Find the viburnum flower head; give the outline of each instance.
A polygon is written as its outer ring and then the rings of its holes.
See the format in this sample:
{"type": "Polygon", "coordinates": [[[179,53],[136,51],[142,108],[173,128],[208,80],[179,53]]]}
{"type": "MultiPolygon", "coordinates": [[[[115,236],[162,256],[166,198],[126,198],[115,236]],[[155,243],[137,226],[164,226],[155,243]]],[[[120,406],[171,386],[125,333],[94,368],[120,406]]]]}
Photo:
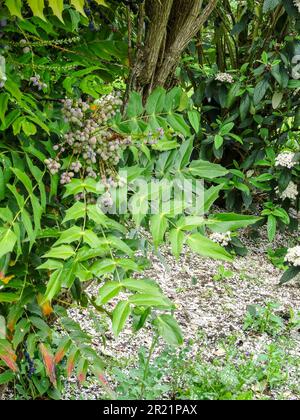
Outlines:
{"type": "Polygon", "coordinates": [[[234,79],[230,74],[226,73],[218,73],[215,78],[215,80],[219,81],[223,83],[228,83],[232,84],[234,83],[234,79]]]}
{"type": "Polygon", "coordinates": [[[299,245],[295,247],[289,249],[285,258],[285,262],[287,262],[291,265],[296,267],[300,267],[300,247],[299,245]]]}
{"type": "Polygon", "coordinates": [[[282,200],[289,199],[293,201],[297,199],[298,195],[298,187],[295,183],[291,181],[286,189],[280,195],[278,186],[276,189],[276,191],[280,196],[280,197],[282,200]]]}
{"type": "Polygon", "coordinates": [[[275,166],[280,167],[284,167],[290,169],[291,169],[295,166],[297,162],[295,160],[295,153],[294,153],[290,151],[284,151],[277,155],[275,162],[275,166]]]}
{"type": "Polygon", "coordinates": [[[229,231],[225,233],[220,233],[216,232],[212,233],[209,237],[212,241],[219,244],[224,247],[228,246],[231,241],[231,232],[229,231]]]}
{"type": "Polygon", "coordinates": [[[295,6],[298,10],[300,14],[300,0],[293,0],[295,6]]]}

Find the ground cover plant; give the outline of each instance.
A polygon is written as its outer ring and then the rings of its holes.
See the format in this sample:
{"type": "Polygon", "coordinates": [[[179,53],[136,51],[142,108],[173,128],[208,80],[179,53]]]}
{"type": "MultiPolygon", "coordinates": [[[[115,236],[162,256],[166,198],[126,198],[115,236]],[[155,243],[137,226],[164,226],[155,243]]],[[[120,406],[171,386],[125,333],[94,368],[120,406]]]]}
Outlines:
{"type": "Polygon", "coordinates": [[[71,377],[84,386],[93,376],[102,387],[105,398],[254,399],[259,393],[253,383],[258,379],[268,389],[287,382],[280,359],[283,349],[277,338],[297,329],[297,316],[293,315],[287,328],[274,303],[267,299],[264,306],[248,301],[248,312],[241,321],[247,334],[268,334],[275,340],[249,361],[236,358],[232,348],[224,366],[205,360],[195,357],[191,366],[186,366],[181,352],[189,352],[180,322],[182,309],[157,281],[146,274],[153,263],[153,253],[161,258],[161,247],[167,246],[175,261],[189,252],[209,260],[216,269],[212,280],[221,288],[235,276],[234,261],[248,254],[247,240],[265,229],[269,248],[267,257],[280,269],[281,288],[296,281],[300,272],[299,220],[300,148],[299,138],[300,40],[299,34],[300,2],[290,0],[207,1],[195,0],[156,0],[134,1],[94,0],[46,1],[0,0],[0,392],[14,388],[14,398],[37,399],[62,399],[71,377]],[[73,308],[90,311],[92,317],[101,316],[100,334],[104,347],[109,349],[110,343],[105,336],[111,332],[115,340],[129,327],[135,336],[142,330],[151,336],[150,349],[139,351],[139,366],[117,371],[102,350],[95,346],[94,337],[71,315],[73,308]],[[165,378],[165,366],[169,355],[175,369],[181,369],[182,384],[174,384],[177,374],[168,382],[165,378]],[[277,249],[277,240],[280,235],[290,239],[277,249]],[[161,344],[169,347],[159,356],[154,353],[161,344]],[[153,368],[152,359],[162,366],[162,370],[153,368]],[[133,385],[128,396],[128,385],[133,385]]]}

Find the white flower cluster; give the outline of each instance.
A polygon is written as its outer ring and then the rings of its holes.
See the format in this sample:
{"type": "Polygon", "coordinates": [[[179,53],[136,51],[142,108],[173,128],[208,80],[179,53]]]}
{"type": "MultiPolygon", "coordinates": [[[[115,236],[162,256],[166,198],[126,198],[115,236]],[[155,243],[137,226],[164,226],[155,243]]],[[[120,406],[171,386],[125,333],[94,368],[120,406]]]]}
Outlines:
{"type": "Polygon", "coordinates": [[[285,191],[283,191],[280,195],[278,187],[276,189],[277,194],[279,194],[281,199],[283,200],[288,199],[292,200],[296,200],[298,196],[298,189],[297,185],[293,182],[291,181],[285,191]]]}
{"type": "Polygon", "coordinates": [[[293,0],[295,6],[298,10],[300,14],[300,0],[293,0]]]}
{"type": "Polygon", "coordinates": [[[284,168],[292,169],[296,164],[295,158],[295,154],[294,153],[289,151],[287,151],[280,153],[276,158],[275,162],[275,166],[286,167],[284,168]]]}
{"type": "Polygon", "coordinates": [[[226,73],[218,73],[215,78],[215,80],[219,81],[223,83],[228,83],[232,84],[234,83],[234,79],[230,74],[226,73]]]}
{"type": "Polygon", "coordinates": [[[300,267],[300,247],[299,245],[297,246],[289,249],[287,254],[285,258],[285,261],[292,265],[296,267],[300,267]]]}
{"type": "Polygon", "coordinates": [[[225,233],[218,233],[216,232],[211,234],[209,237],[212,241],[219,244],[224,247],[228,246],[231,241],[231,232],[229,231],[225,233]]]}

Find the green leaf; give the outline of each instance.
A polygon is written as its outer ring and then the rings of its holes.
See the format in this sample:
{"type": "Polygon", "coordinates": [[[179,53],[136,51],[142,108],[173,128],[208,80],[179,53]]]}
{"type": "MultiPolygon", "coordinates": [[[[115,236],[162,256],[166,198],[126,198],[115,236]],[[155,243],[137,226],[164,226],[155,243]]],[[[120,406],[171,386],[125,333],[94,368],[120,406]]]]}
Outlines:
{"type": "Polygon", "coordinates": [[[281,278],[280,283],[282,285],[289,282],[295,278],[300,274],[300,267],[293,267],[295,266],[291,267],[285,272],[281,278]]]}
{"type": "Polygon", "coordinates": [[[194,139],[194,137],[190,138],[190,139],[183,142],[177,154],[174,164],[174,170],[176,170],[183,169],[190,161],[191,156],[193,151],[194,139]]]}
{"type": "Polygon", "coordinates": [[[192,162],[190,166],[186,171],[195,176],[206,179],[213,179],[227,175],[229,171],[220,165],[211,163],[212,162],[201,160],[197,160],[192,162]]]}
{"type": "Polygon", "coordinates": [[[8,370],[3,373],[0,374],[0,385],[9,384],[7,383],[12,382],[15,376],[13,372],[10,370],[8,370]]]}
{"type": "Polygon", "coordinates": [[[117,263],[113,260],[111,259],[104,259],[106,260],[101,260],[94,263],[90,268],[90,270],[95,276],[100,277],[105,274],[111,273],[114,271],[115,271],[117,263]]]}
{"type": "Polygon", "coordinates": [[[272,105],[273,109],[277,109],[280,105],[282,101],[284,95],[283,92],[275,91],[272,100],[272,105]]]}
{"type": "Polygon", "coordinates": [[[127,109],[127,116],[130,118],[134,118],[138,117],[142,114],[144,110],[142,102],[142,98],[140,94],[136,92],[132,92],[130,95],[128,104],[127,109]]]}
{"type": "Polygon", "coordinates": [[[12,303],[18,301],[20,299],[20,295],[14,293],[2,292],[4,293],[0,293],[0,303],[12,303]]]}
{"type": "Polygon", "coordinates": [[[200,114],[198,111],[194,110],[188,112],[188,117],[191,124],[193,128],[197,135],[199,133],[200,129],[200,114]]]}
{"type": "Polygon", "coordinates": [[[33,15],[38,17],[41,19],[46,21],[43,11],[45,6],[44,5],[44,0],[27,0],[28,3],[33,13],[33,15]]]}
{"type": "Polygon", "coordinates": [[[271,215],[269,215],[268,218],[267,228],[268,236],[269,241],[271,242],[275,239],[277,227],[277,220],[275,216],[271,215]]]}
{"type": "Polygon", "coordinates": [[[134,295],[129,298],[129,302],[137,306],[149,306],[165,308],[171,308],[174,306],[171,301],[167,298],[156,294],[155,295],[151,294],[138,294],[134,295]]]}
{"type": "Polygon", "coordinates": [[[129,207],[132,214],[133,219],[135,222],[138,227],[148,212],[149,208],[148,197],[148,192],[146,195],[146,191],[143,195],[140,191],[139,193],[133,195],[129,202],[129,207]]]}
{"type": "Polygon", "coordinates": [[[59,261],[55,260],[48,259],[45,263],[44,263],[36,268],[39,270],[43,270],[43,269],[52,271],[53,270],[62,269],[63,267],[63,263],[59,261]]]}
{"type": "Polygon", "coordinates": [[[23,131],[28,137],[36,134],[37,133],[37,129],[35,125],[26,119],[23,119],[22,122],[22,129],[23,131]]]}
{"type": "Polygon", "coordinates": [[[85,265],[78,262],[78,263],[75,275],[76,275],[81,282],[85,282],[91,280],[93,277],[93,275],[85,265]]]}
{"type": "Polygon", "coordinates": [[[26,335],[30,330],[30,323],[26,318],[22,318],[17,324],[15,328],[15,330],[13,340],[12,342],[14,349],[17,349],[18,345],[22,342],[23,342],[24,338],[26,335]]]}
{"type": "Polygon", "coordinates": [[[110,236],[107,236],[107,244],[112,247],[120,251],[129,256],[133,256],[134,254],[134,252],[126,243],[116,236],[112,235],[108,235],[110,236]]]}
{"type": "Polygon", "coordinates": [[[5,124],[5,115],[7,111],[8,108],[8,104],[9,96],[7,93],[3,93],[1,94],[0,95],[0,118],[3,124],[5,124]]]}
{"type": "Polygon", "coordinates": [[[250,98],[248,93],[242,97],[240,105],[240,113],[241,119],[243,122],[246,118],[250,109],[251,103],[250,98]]]}
{"type": "Polygon", "coordinates": [[[166,343],[172,346],[181,346],[183,343],[183,337],[181,329],[174,317],[167,314],[158,316],[155,320],[153,324],[157,327],[159,335],[166,341],[166,343]]]}
{"type": "Polygon", "coordinates": [[[115,335],[116,336],[118,336],[123,329],[131,312],[131,308],[129,302],[125,301],[120,301],[115,308],[113,312],[112,328],[115,335]]]}
{"type": "Polygon", "coordinates": [[[210,224],[209,225],[210,229],[218,232],[225,233],[229,231],[235,231],[239,229],[244,228],[248,226],[256,223],[262,219],[259,217],[247,215],[241,215],[233,213],[221,213],[210,217],[209,220],[210,224]]]}
{"type": "Polygon", "coordinates": [[[155,247],[157,247],[163,242],[164,236],[168,227],[168,221],[164,215],[162,214],[156,214],[158,215],[153,215],[150,220],[150,228],[151,232],[154,242],[155,247]]]}
{"type": "Polygon", "coordinates": [[[63,23],[64,23],[63,16],[62,18],[62,14],[64,7],[63,0],[48,0],[50,6],[52,10],[54,15],[63,23]]]}
{"type": "Polygon", "coordinates": [[[81,228],[77,226],[73,226],[73,227],[63,232],[60,237],[54,245],[55,246],[57,246],[61,244],[70,244],[74,242],[79,241],[82,237],[82,232],[81,228]]]}
{"type": "Polygon", "coordinates": [[[207,221],[202,217],[198,216],[189,216],[185,217],[182,217],[177,223],[177,227],[179,230],[190,231],[191,231],[197,228],[205,225],[207,221]]]}
{"type": "Polygon", "coordinates": [[[96,304],[99,306],[103,305],[110,301],[113,298],[118,295],[122,288],[122,284],[118,282],[111,281],[106,283],[105,284],[104,286],[100,288],[98,296],[96,300],[96,304]]]}
{"type": "Polygon", "coordinates": [[[100,194],[104,192],[104,187],[99,185],[99,183],[95,180],[91,178],[88,178],[84,180],[77,179],[73,179],[70,183],[66,185],[66,192],[63,197],[67,197],[71,195],[76,195],[85,191],[88,192],[100,194]]]}
{"type": "Polygon", "coordinates": [[[254,105],[257,105],[262,101],[266,94],[269,87],[269,85],[268,80],[264,79],[257,84],[254,90],[254,105]]]}
{"type": "Polygon", "coordinates": [[[54,258],[66,260],[75,255],[75,251],[74,250],[71,246],[65,245],[62,246],[54,248],[52,248],[47,254],[43,255],[42,259],[43,258],[54,258]]]}
{"type": "Polygon", "coordinates": [[[91,230],[86,230],[81,232],[81,235],[84,243],[88,244],[91,248],[96,248],[100,246],[101,246],[101,242],[97,235],[91,230]]]}
{"type": "Polygon", "coordinates": [[[202,235],[198,233],[189,236],[187,240],[187,244],[191,247],[192,250],[202,256],[212,258],[217,260],[232,261],[233,257],[223,248],[221,246],[202,235]]]}
{"type": "Polygon", "coordinates": [[[8,229],[0,228],[0,258],[1,258],[8,253],[12,252],[17,241],[17,237],[15,233],[10,229],[8,229]]]}
{"type": "Polygon", "coordinates": [[[214,139],[214,142],[216,150],[220,149],[222,146],[224,142],[224,138],[220,135],[216,135],[214,139]]]}
{"type": "Polygon", "coordinates": [[[183,134],[184,137],[190,137],[191,135],[190,129],[188,125],[185,121],[182,115],[178,114],[169,114],[167,118],[167,120],[173,130],[182,134],[183,134]]]}
{"type": "Polygon", "coordinates": [[[31,249],[35,241],[36,237],[31,220],[29,213],[24,209],[23,210],[21,216],[23,224],[26,230],[28,237],[30,241],[30,249],[31,249]]]}
{"type": "Polygon", "coordinates": [[[152,92],[148,98],[146,106],[146,110],[148,115],[153,115],[161,113],[163,111],[165,102],[166,95],[166,91],[161,87],[158,87],[152,92]]]}
{"type": "Polygon", "coordinates": [[[224,136],[229,134],[234,127],[234,123],[232,122],[230,123],[228,123],[221,126],[223,127],[221,127],[219,132],[220,136],[224,136]]]}
{"type": "Polygon", "coordinates": [[[44,297],[42,301],[42,303],[49,301],[51,302],[54,297],[60,292],[62,286],[63,276],[62,277],[63,270],[61,269],[53,272],[50,277],[44,297]]]}
{"type": "Polygon", "coordinates": [[[131,291],[142,293],[157,294],[161,295],[161,291],[159,287],[155,281],[148,279],[137,279],[129,278],[122,281],[122,286],[131,291]]]}
{"type": "Polygon", "coordinates": [[[169,234],[169,238],[171,245],[173,255],[178,259],[180,256],[182,251],[185,238],[185,236],[183,232],[179,229],[172,229],[169,234]]]}

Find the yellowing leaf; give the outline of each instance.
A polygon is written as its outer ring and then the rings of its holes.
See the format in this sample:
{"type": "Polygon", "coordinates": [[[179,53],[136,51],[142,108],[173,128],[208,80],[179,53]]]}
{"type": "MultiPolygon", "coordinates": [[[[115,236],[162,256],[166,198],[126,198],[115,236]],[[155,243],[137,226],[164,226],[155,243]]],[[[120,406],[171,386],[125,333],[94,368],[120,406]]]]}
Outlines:
{"type": "Polygon", "coordinates": [[[86,16],[85,11],[84,13],[84,8],[85,0],[71,0],[71,3],[78,12],[85,16],[86,16]]]}
{"type": "Polygon", "coordinates": [[[49,6],[50,6],[52,10],[54,15],[61,21],[64,23],[64,21],[62,15],[63,10],[64,6],[63,4],[63,0],[48,0],[49,2],[49,6]]]}
{"type": "Polygon", "coordinates": [[[1,271],[0,274],[0,281],[1,281],[6,285],[15,277],[14,275],[8,276],[6,277],[1,271]]]}
{"type": "Polygon", "coordinates": [[[21,19],[23,19],[21,11],[22,5],[22,1],[20,0],[5,0],[5,3],[9,11],[12,16],[16,16],[20,18],[21,19]]]}
{"type": "Polygon", "coordinates": [[[46,301],[45,303],[41,305],[42,312],[44,316],[49,316],[53,313],[53,309],[49,301],[46,301]]]}
{"type": "Polygon", "coordinates": [[[44,7],[44,0],[27,0],[28,3],[33,13],[33,15],[38,17],[41,19],[46,21],[45,17],[43,13],[44,7]]]}
{"type": "Polygon", "coordinates": [[[51,382],[55,387],[57,386],[56,375],[54,358],[52,354],[48,348],[43,344],[40,344],[39,347],[43,360],[47,375],[49,378],[51,382]]]}
{"type": "Polygon", "coordinates": [[[105,0],[95,0],[96,3],[102,6],[107,7],[109,6],[107,5],[105,0]]]}

